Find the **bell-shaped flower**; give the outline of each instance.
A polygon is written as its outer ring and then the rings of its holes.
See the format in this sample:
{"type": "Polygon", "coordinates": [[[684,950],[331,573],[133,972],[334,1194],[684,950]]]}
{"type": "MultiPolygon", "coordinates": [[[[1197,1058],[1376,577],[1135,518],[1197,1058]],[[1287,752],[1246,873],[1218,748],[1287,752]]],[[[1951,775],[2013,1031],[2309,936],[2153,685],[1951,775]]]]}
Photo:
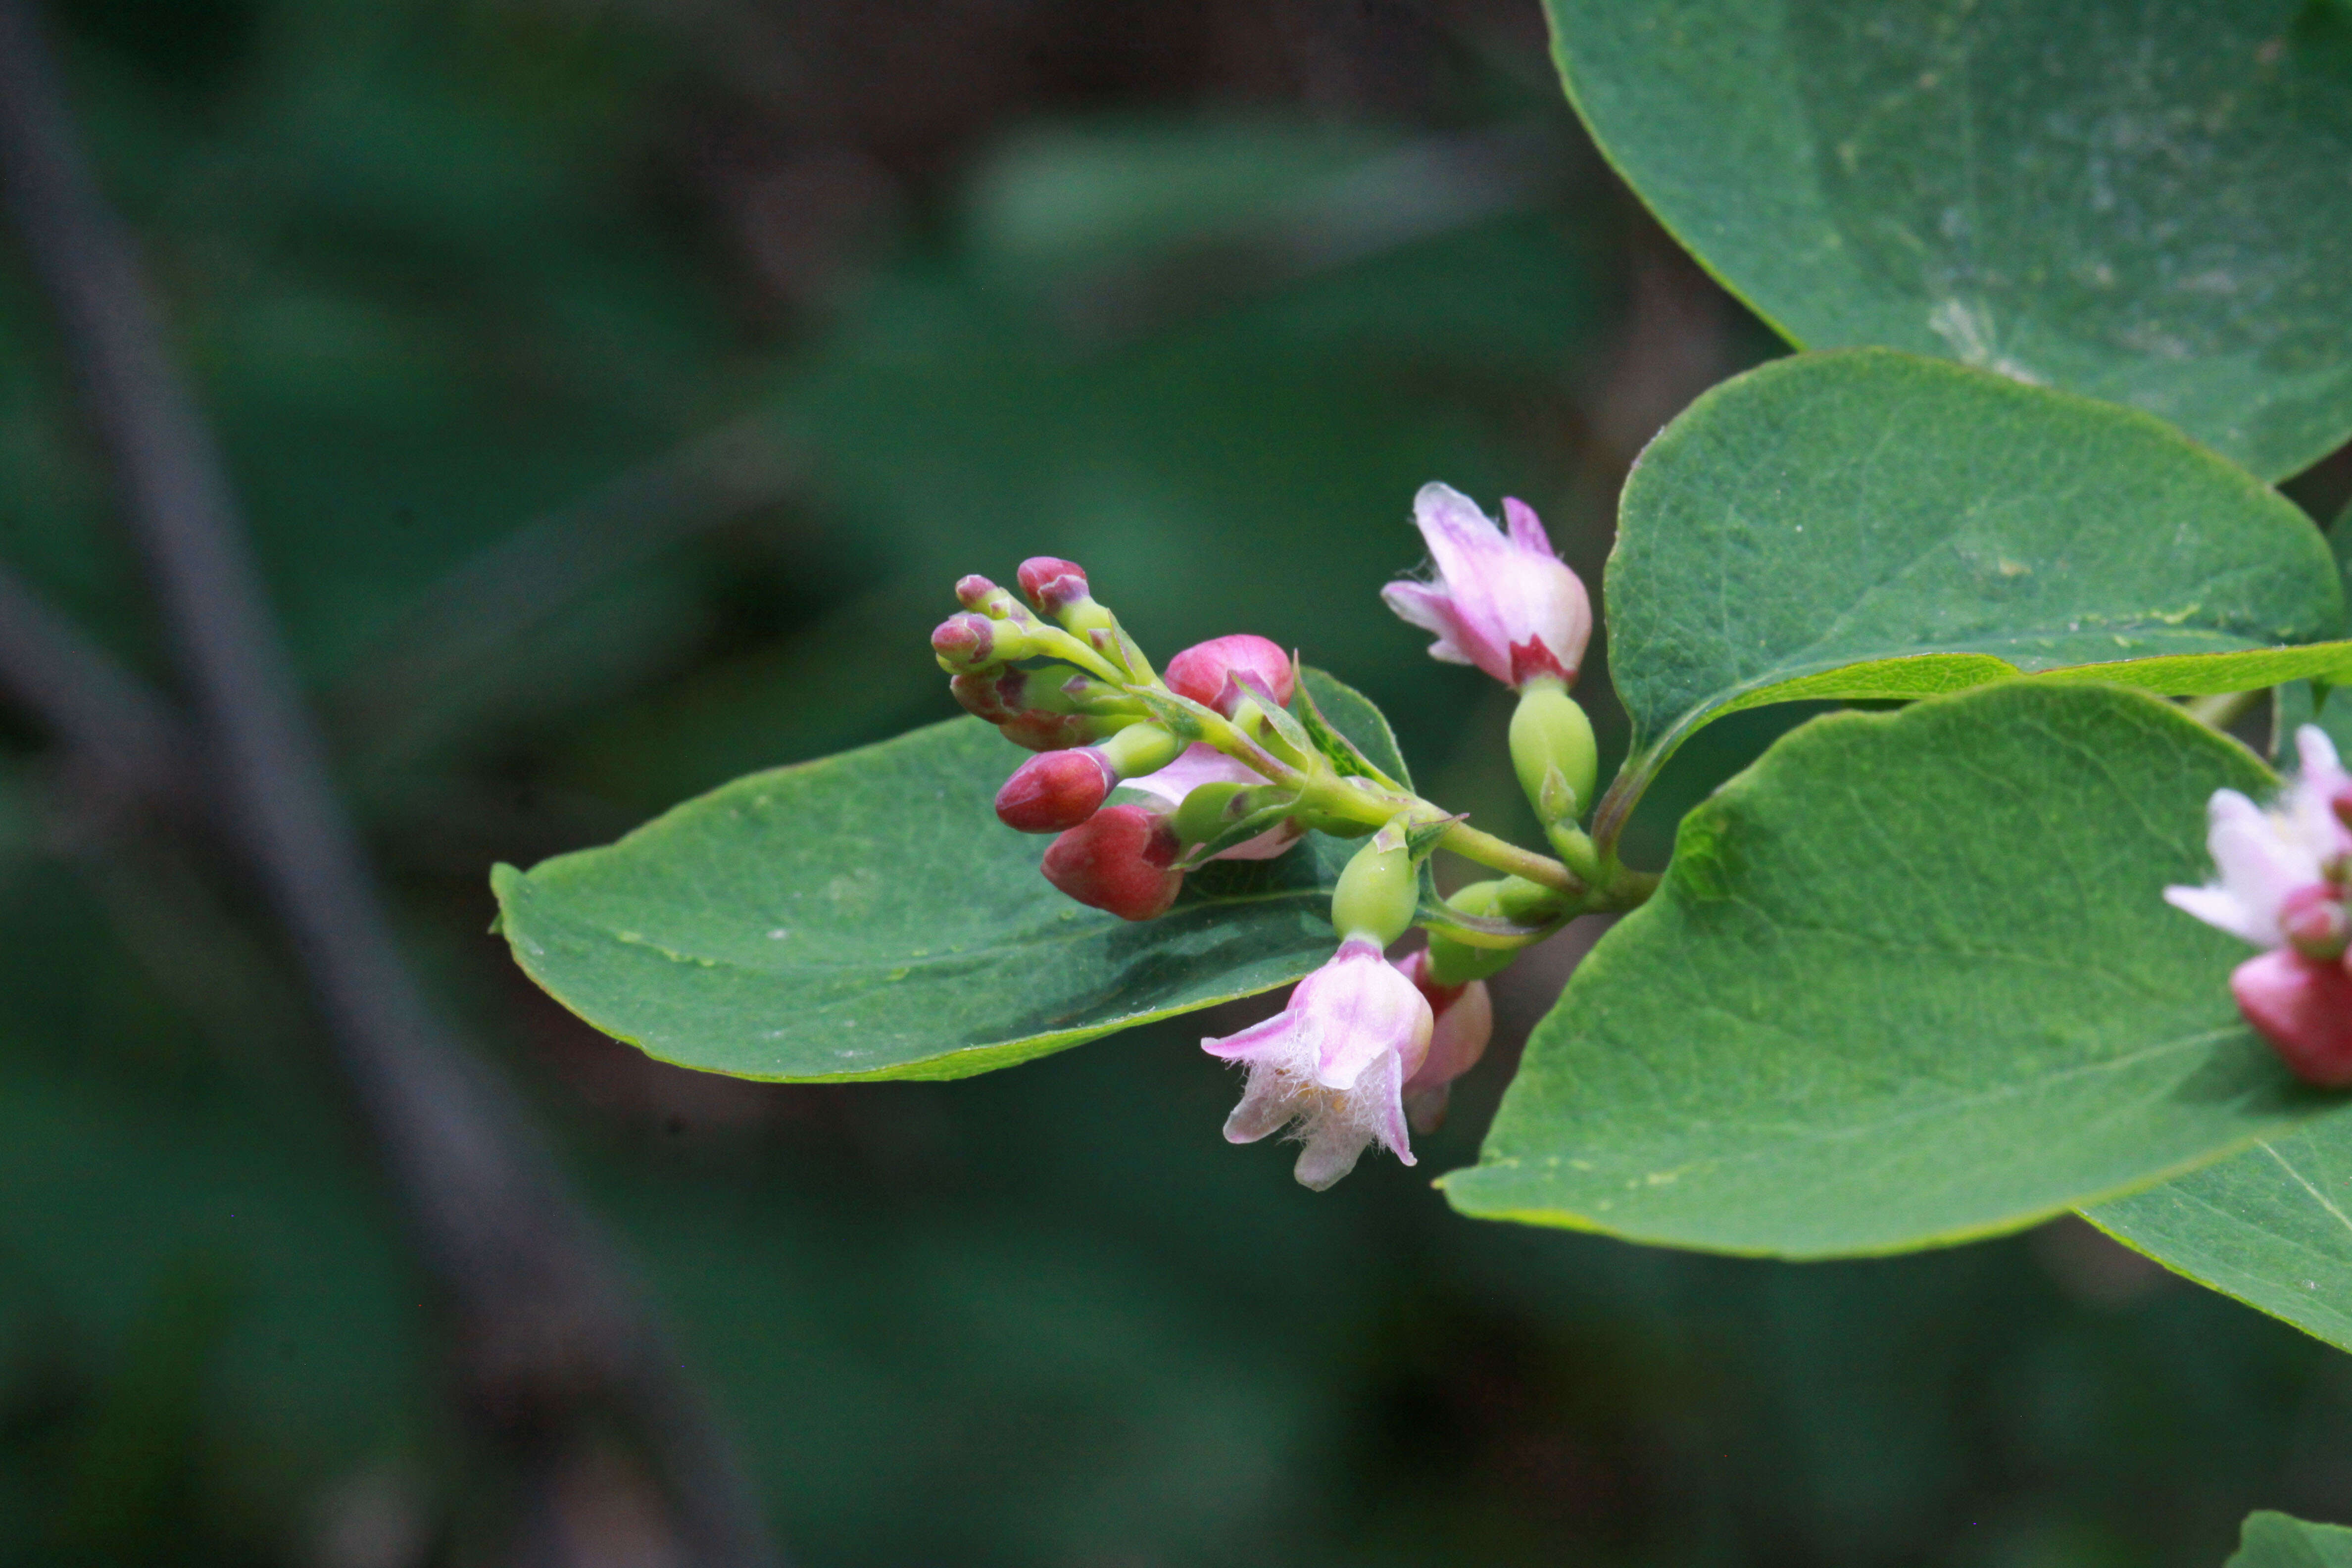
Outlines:
{"type": "Polygon", "coordinates": [[[1471,664],[1514,689],[1545,675],[1572,683],[1592,629],[1592,612],[1585,584],[1555,553],[1534,510],[1517,500],[1504,500],[1507,534],[1464,495],[1441,483],[1430,483],[1414,498],[1415,519],[1435,567],[1434,582],[1391,582],[1381,591],[1384,601],[1402,619],[1437,635],[1429,653],[1444,661],[1471,664]]]}
{"type": "MultiPolygon", "coordinates": [[[[1211,784],[1262,784],[1266,781],[1244,764],[1204,742],[1192,742],[1171,763],[1153,773],[1124,781],[1124,787],[1140,792],[1164,803],[1170,813],[1178,810],[1193,789],[1211,784]]],[[[1267,859],[1284,853],[1304,832],[1303,826],[1292,818],[1213,858],[1219,859],[1267,859]]]]}
{"type": "Polygon", "coordinates": [[[1403,1085],[1402,1100],[1412,1131],[1433,1133],[1442,1126],[1449,1105],[1452,1082],[1478,1063],[1491,1038],[1494,1018],[1491,997],[1484,979],[1447,987],[1430,977],[1427,949],[1420,949],[1396,962],[1395,967],[1419,990],[1431,1007],[1434,1023],[1430,1046],[1422,1066],[1403,1085]]]}
{"type": "Polygon", "coordinates": [[[2295,735],[2302,768],[2268,812],[2237,791],[2218,790],[2210,802],[2208,843],[2219,877],[2204,887],[2168,886],[2167,900],[2213,926],[2267,951],[2239,964],[2231,976],[2231,989],[2243,1017],[2268,1039],[2286,1065],[2304,1081],[2326,1088],[2352,1088],[2352,973],[2347,972],[2347,941],[2352,934],[2345,882],[2352,839],[2344,818],[2352,812],[2352,782],[2326,734],[2308,724],[2295,735]]]}
{"type": "Polygon", "coordinates": [[[2289,942],[2280,917],[2291,896],[2308,889],[2326,887],[2352,847],[2352,835],[2336,815],[2336,804],[2352,785],[2328,737],[2315,725],[2305,725],[2295,736],[2303,767],[2269,812],[2235,790],[2217,790],[2209,803],[2208,847],[2219,872],[2216,880],[2203,887],[2172,886],[2165,889],[2167,901],[2202,921],[2257,946],[2277,949],[2289,942]]]}
{"type": "Polygon", "coordinates": [[[1224,1136],[1234,1143],[1253,1142],[1292,1124],[1304,1147],[1293,1170],[1297,1182],[1312,1190],[1327,1189],[1352,1170],[1365,1147],[1378,1142],[1408,1165],[1414,1163],[1402,1098],[1404,1084],[1422,1068],[1430,1047],[1433,1024],[1429,1005],[1412,983],[1384,959],[1380,942],[1365,934],[1345,940],[1334,958],[1297,984],[1282,1013],[1234,1036],[1202,1041],[1209,1054],[1248,1067],[1245,1092],[1225,1123],[1224,1136]]]}

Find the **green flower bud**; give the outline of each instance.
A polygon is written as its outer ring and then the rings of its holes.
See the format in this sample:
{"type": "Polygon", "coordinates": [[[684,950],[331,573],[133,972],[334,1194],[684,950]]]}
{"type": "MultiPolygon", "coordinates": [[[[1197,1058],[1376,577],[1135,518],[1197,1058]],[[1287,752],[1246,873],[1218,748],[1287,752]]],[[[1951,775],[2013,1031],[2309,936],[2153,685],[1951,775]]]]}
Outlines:
{"type": "Polygon", "coordinates": [[[1580,818],[1591,803],[1597,774],[1597,753],[1591,721],[1558,679],[1539,678],[1524,686],[1509,726],[1509,744],[1516,773],[1540,822],[1547,826],[1580,818]]]}
{"type": "Polygon", "coordinates": [[[1418,870],[1402,834],[1384,830],[1352,857],[1339,880],[1332,900],[1332,921],[1341,937],[1369,936],[1385,947],[1411,928],[1417,911],[1420,889],[1418,870]]]}

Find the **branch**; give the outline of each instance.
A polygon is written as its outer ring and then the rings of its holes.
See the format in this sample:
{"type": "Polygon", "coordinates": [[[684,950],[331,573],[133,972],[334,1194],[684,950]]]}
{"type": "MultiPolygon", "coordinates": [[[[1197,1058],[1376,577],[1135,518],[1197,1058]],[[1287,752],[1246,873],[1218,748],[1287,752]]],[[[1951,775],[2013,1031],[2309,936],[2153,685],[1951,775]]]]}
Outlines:
{"type": "MultiPolygon", "coordinates": [[[[128,236],[99,191],[74,136],[51,57],[25,0],[0,0],[0,178],[31,263],[49,297],[95,432],[110,461],[123,516],[143,555],[202,732],[202,757],[231,836],[287,932],[358,1107],[401,1195],[415,1237],[468,1334],[468,1378],[481,1411],[518,1445],[551,1414],[572,1415],[587,1399],[609,1400],[649,1447],[695,1562],[727,1568],[772,1560],[747,1487],[693,1393],[677,1375],[677,1356],[509,1101],[442,1029],[396,950],[290,672],[219,458],[173,363],[128,236]]],[[[96,723],[58,707],[61,727],[96,723]]]]}

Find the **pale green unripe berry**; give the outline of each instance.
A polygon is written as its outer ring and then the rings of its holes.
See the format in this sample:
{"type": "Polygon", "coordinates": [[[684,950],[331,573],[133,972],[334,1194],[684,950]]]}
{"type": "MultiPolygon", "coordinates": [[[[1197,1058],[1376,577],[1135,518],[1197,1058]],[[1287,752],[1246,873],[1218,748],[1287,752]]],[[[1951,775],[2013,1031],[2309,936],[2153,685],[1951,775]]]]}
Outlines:
{"type": "Polygon", "coordinates": [[[1343,939],[1359,935],[1369,936],[1386,947],[1412,926],[1418,907],[1420,887],[1417,868],[1401,834],[1384,831],[1356,853],[1342,871],[1332,898],[1332,922],[1343,939]]]}
{"type": "Polygon", "coordinates": [[[1591,805],[1597,776],[1597,750],[1590,720],[1559,680],[1538,678],[1523,687],[1509,728],[1509,744],[1516,773],[1527,796],[1544,826],[1578,820],[1591,805]]]}

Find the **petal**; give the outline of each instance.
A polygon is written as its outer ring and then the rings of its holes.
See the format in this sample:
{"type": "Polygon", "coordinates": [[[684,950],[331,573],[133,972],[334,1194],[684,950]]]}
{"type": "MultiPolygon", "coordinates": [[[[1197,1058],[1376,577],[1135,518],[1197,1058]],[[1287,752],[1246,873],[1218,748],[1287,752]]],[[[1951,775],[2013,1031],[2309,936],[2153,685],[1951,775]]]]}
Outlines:
{"type": "Polygon", "coordinates": [[[1280,1130],[1299,1113],[1297,1083],[1268,1067],[1253,1067],[1244,1094],[1225,1121],[1222,1133],[1228,1142],[1238,1144],[1256,1142],[1280,1130]]]}
{"type": "Polygon", "coordinates": [[[1192,789],[1210,783],[1265,784],[1266,780],[1244,764],[1204,742],[1193,742],[1165,767],[1154,773],[1124,781],[1120,787],[1138,790],[1177,806],[1192,789]]]}
{"type": "Polygon", "coordinates": [[[1402,1104],[1411,1131],[1425,1135],[1434,1133],[1442,1128],[1449,1105],[1452,1083],[1440,1083],[1434,1087],[1412,1091],[1402,1095],[1402,1104]]]}
{"type": "Polygon", "coordinates": [[[1371,1137],[1362,1131],[1343,1126],[1322,1127],[1309,1136],[1294,1166],[1294,1177],[1300,1184],[1313,1191],[1325,1191],[1351,1172],[1371,1137]]]}
{"type": "Polygon", "coordinates": [[[1459,624],[1454,615],[1452,601],[1440,590],[1411,581],[1394,581],[1382,588],[1381,599],[1402,620],[1437,635],[1438,639],[1428,650],[1433,657],[1445,662],[1470,664],[1476,662],[1458,643],[1459,624]]]}
{"type": "Polygon", "coordinates": [[[2305,724],[2297,729],[2295,740],[2299,759],[2305,773],[2342,774],[2344,771],[2336,747],[2325,730],[2315,724],[2305,724]]]}
{"type": "Polygon", "coordinates": [[[1556,553],[1537,514],[1531,507],[1516,498],[1506,497],[1502,505],[1511,543],[1519,550],[1551,556],[1556,553]]]}
{"type": "Polygon", "coordinates": [[[2238,966],[2231,977],[2232,994],[2247,1021],[2266,1037],[2290,1068],[2304,1081],[2329,1089],[2352,1086],[2352,979],[2340,963],[2312,960],[2288,948],[2253,957],[2238,966]]]}
{"type": "Polygon", "coordinates": [[[1306,831],[1302,825],[1291,819],[1239,845],[1213,856],[1212,859],[1258,860],[1273,858],[1287,851],[1306,831]]]}
{"type": "Polygon", "coordinates": [[[2173,885],[2163,889],[2166,901],[2213,927],[2258,946],[2277,946],[2278,937],[2266,932],[2263,922],[2252,916],[2236,898],[2220,887],[2194,887],[2173,885]]]}
{"type": "Polygon", "coordinates": [[[1301,1017],[1287,1006],[1282,1013],[1225,1037],[1204,1037],[1202,1043],[1204,1052],[1223,1059],[1255,1062],[1263,1059],[1272,1059],[1297,1051],[1303,1042],[1299,1039],[1301,1017]]]}

